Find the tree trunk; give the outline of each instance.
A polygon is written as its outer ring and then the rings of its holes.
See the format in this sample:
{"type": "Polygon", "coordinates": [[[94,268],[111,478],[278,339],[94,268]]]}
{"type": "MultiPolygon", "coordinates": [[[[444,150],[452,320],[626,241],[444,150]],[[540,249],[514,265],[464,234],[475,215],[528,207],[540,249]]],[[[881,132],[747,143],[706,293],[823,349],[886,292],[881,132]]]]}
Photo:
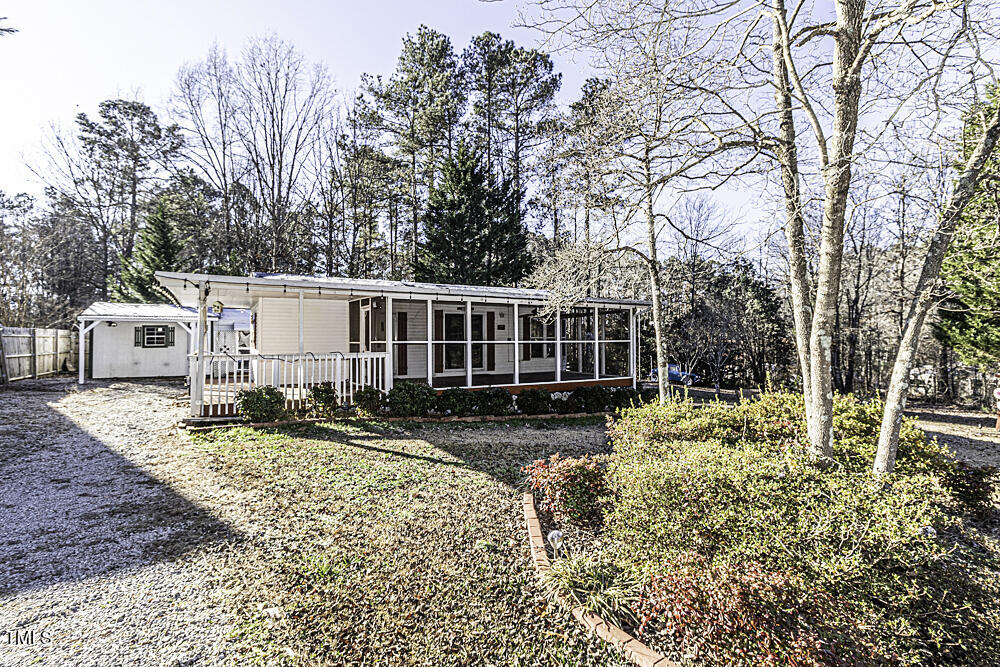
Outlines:
{"type": "MultiPolygon", "coordinates": [[[[806,244],[801,199],[795,130],[789,75],[784,59],[783,44],[777,22],[775,22],[774,33],[773,67],[776,87],[775,98],[780,123],[778,144],[776,150],[780,162],[786,212],[785,232],[789,253],[790,294],[791,298],[796,347],[803,380],[803,390],[807,412],[811,404],[811,377],[809,343],[809,329],[812,316],[811,289],[806,257],[806,244]]],[[[785,9],[783,0],[778,0],[776,11],[784,15],[785,9]]]]}
{"type": "MultiPolygon", "coordinates": [[[[643,162],[646,185],[645,202],[647,223],[648,267],[649,268],[657,368],[658,395],[660,403],[665,402],[668,370],[664,352],[664,326],[661,290],[661,277],[656,244],[656,230],[654,210],[650,151],[647,146],[643,162]]],[[[589,242],[589,225],[588,227],[588,244],[589,242]]]]}
{"type": "Polygon", "coordinates": [[[417,191],[417,177],[416,154],[415,150],[411,155],[411,196],[412,218],[411,260],[411,270],[415,273],[418,261],[418,233],[419,229],[418,216],[417,191]]]}
{"type": "Polygon", "coordinates": [[[903,334],[899,343],[887,393],[876,456],[872,471],[877,475],[892,473],[895,465],[901,421],[905,407],[909,384],[909,376],[919,343],[919,335],[926,316],[935,300],[934,293],[942,264],[963,210],[975,193],[975,188],[984,166],[993,152],[1000,137],[1000,105],[994,111],[977,144],[958,179],[945,207],[941,222],[930,241],[904,325],[903,334]]]}
{"type": "Polygon", "coordinates": [[[824,201],[814,307],[809,345],[811,377],[811,408],[806,411],[811,453],[819,459],[830,459],[833,454],[833,392],[831,356],[835,311],[839,295],[843,250],[844,222],[852,175],[853,147],[856,136],[859,102],[861,91],[860,70],[852,67],[859,53],[864,19],[863,3],[852,0],[840,0],[836,3],[837,23],[833,64],[833,124],[829,157],[823,169],[824,185],[824,201]]]}

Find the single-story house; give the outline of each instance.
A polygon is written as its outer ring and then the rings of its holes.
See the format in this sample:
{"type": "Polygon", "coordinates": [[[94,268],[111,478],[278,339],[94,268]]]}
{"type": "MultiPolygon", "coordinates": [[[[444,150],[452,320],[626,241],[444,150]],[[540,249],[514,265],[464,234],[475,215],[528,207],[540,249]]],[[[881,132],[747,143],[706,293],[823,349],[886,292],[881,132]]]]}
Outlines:
{"type": "Polygon", "coordinates": [[[212,310],[248,309],[251,323],[249,351],[236,355],[213,351],[209,341],[194,341],[192,372],[192,417],[231,415],[236,390],[265,383],[281,388],[290,402],[302,401],[313,384],[332,382],[348,404],[355,389],[366,385],[387,391],[400,380],[423,382],[437,389],[503,387],[515,393],[530,386],[564,391],[581,385],[635,386],[637,312],[649,306],[646,301],[588,298],[552,318],[539,313],[549,296],[546,290],[259,273],[249,277],[157,272],[157,280],[187,310],[207,320],[212,310]]]}
{"type": "MultiPolygon", "coordinates": [[[[86,362],[89,356],[92,378],[180,377],[189,375],[189,356],[196,350],[198,312],[195,308],[161,304],[95,302],[78,316],[80,342],[79,383],[84,383],[86,375],[86,362]],[[87,335],[90,349],[88,354],[87,335]]],[[[247,310],[225,309],[206,313],[208,351],[237,353],[249,350],[250,314],[247,310]]]]}

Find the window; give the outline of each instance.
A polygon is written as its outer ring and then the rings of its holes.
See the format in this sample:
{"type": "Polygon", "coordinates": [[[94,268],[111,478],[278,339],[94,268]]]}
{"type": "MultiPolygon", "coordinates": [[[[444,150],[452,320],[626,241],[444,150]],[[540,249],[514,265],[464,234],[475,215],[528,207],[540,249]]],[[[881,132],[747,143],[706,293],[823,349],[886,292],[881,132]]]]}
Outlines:
{"type": "Polygon", "coordinates": [[[444,340],[451,341],[465,341],[465,315],[461,313],[445,313],[445,335],[444,340]]]}
{"type": "Polygon", "coordinates": [[[135,346],[146,348],[160,348],[174,346],[174,328],[163,325],[148,325],[135,328],[135,346]]]}
{"type": "MultiPolygon", "coordinates": [[[[546,323],[537,318],[530,318],[529,340],[551,340],[555,338],[555,322],[546,323]]],[[[545,344],[535,343],[531,345],[531,357],[538,358],[550,358],[554,356],[555,350],[554,344],[545,344]]]]}
{"type": "MultiPolygon", "coordinates": [[[[444,340],[451,341],[465,341],[465,313],[444,313],[444,340]]],[[[465,368],[465,345],[448,344],[444,346],[444,369],[449,370],[459,370],[465,368]]]]}

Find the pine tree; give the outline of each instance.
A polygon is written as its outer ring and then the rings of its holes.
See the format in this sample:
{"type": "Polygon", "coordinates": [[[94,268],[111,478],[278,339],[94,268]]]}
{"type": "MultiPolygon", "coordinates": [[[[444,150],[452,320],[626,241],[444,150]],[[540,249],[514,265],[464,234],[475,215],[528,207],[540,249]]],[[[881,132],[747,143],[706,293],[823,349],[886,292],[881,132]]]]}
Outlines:
{"type": "MultiPolygon", "coordinates": [[[[966,207],[940,273],[951,294],[939,309],[935,335],[944,343],[953,349],[968,363],[994,365],[1000,362],[1000,247],[1000,235],[997,230],[1000,219],[1000,158],[994,156],[987,161],[976,188],[976,194],[966,207]]],[[[967,159],[976,138],[982,132],[983,120],[1000,102],[1000,89],[992,91],[987,103],[976,106],[967,114],[961,156],[962,161],[967,159]]]]}
{"type": "Polygon", "coordinates": [[[515,192],[509,180],[498,184],[493,183],[478,155],[464,144],[460,144],[452,158],[444,162],[439,183],[431,190],[425,219],[426,241],[423,246],[416,274],[418,281],[476,285],[513,285],[519,282],[531,268],[531,256],[527,250],[528,232],[520,220],[521,193],[515,192]]]}
{"type": "Polygon", "coordinates": [[[119,283],[113,285],[113,294],[116,301],[132,301],[146,303],[171,303],[173,300],[167,292],[160,287],[155,278],[154,272],[164,270],[176,270],[182,249],[175,235],[172,219],[173,207],[165,197],[158,197],[145,221],[137,247],[130,261],[123,266],[119,283]]]}

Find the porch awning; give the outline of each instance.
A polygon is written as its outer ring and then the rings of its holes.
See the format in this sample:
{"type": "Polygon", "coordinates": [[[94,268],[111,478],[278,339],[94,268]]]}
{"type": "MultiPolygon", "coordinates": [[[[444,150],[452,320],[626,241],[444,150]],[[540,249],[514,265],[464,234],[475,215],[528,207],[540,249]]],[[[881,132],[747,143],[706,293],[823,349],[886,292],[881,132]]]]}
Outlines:
{"type": "MultiPolygon", "coordinates": [[[[404,281],[375,280],[260,273],[247,277],[168,272],[156,272],[156,278],[184,306],[197,307],[197,284],[203,281],[210,290],[209,300],[219,299],[231,307],[249,307],[256,296],[273,296],[301,290],[306,298],[344,298],[392,296],[398,298],[453,300],[514,301],[525,303],[543,303],[548,297],[548,291],[522,288],[439,284],[404,281]]],[[[649,306],[650,301],[595,298],[587,298],[582,302],[596,305],[649,306]]]]}

